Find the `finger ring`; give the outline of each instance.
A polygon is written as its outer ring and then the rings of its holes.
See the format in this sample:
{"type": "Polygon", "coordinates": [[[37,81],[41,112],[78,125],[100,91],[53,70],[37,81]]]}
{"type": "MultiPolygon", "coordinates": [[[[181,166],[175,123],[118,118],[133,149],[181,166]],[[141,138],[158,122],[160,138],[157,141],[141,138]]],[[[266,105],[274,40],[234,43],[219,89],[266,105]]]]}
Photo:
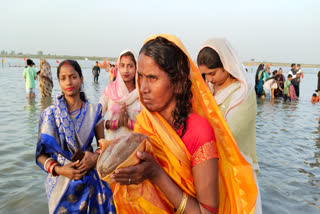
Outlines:
{"type": "Polygon", "coordinates": [[[131,178],[129,178],[129,184],[131,184],[131,178]]]}

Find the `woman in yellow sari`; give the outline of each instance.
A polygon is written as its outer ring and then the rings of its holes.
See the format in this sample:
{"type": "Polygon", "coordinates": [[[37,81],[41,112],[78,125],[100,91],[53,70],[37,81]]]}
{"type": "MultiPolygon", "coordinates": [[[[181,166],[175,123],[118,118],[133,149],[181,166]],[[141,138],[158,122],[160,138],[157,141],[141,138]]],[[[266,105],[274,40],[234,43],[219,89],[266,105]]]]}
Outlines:
{"type": "Polygon", "coordinates": [[[164,34],[148,38],[139,53],[137,82],[140,99],[144,108],[137,117],[135,132],[145,134],[151,139],[152,153],[138,152],[136,156],[142,160],[139,165],[117,169],[111,177],[116,184],[114,188],[114,200],[118,213],[238,213],[253,213],[257,191],[251,167],[242,156],[220,111],[196,66],[193,63],[181,42],[176,37],[164,34]],[[217,154],[217,149],[219,153],[219,162],[217,154]]]}

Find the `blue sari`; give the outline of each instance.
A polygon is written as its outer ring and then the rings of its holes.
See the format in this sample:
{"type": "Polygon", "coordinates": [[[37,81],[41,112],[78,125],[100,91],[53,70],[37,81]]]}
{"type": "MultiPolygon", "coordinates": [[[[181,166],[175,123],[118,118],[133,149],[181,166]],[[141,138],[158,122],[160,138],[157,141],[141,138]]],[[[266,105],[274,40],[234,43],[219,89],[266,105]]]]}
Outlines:
{"type": "MultiPolygon", "coordinates": [[[[41,113],[39,124],[39,133],[36,154],[36,160],[42,152],[54,158],[60,165],[65,165],[71,163],[71,157],[79,148],[83,151],[92,151],[91,143],[95,135],[94,130],[95,126],[102,120],[101,111],[101,104],[95,105],[86,102],[77,115],[73,118],[68,114],[66,102],[63,95],[58,95],[56,99],[55,105],[50,106],[41,113]]],[[[78,180],[72,180],[63,176],[52,176],[49,172],[45,185],[48,198],[49,213],[116,213],[115,207],[113,203],[112,192],[108,184],[100,179],[95,168],[93,169],[82,178],[78,180]]],[[[44,169],[40,163],[36,161],[40,168],[44,169]]]]}
{"type": "Polygon", "coordinates": [[[261,70],[258,74],[258,84],[256,92],[257,92],[258,97],[259,97],[265,94],[263,87],[264,81],[265,74],[264,76],[265,70],[261,70]]]}

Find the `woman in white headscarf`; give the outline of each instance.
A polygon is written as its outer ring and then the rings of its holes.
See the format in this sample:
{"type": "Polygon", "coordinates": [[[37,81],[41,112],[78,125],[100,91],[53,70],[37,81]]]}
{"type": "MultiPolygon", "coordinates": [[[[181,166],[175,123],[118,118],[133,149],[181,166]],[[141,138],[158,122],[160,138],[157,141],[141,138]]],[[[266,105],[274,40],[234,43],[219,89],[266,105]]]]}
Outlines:
{"type": "Polygon", "coordinates": [[[102,114],[105,119],[105,127],[107,131],[106,136],[106,140],[112,140],[119,137],[124,135],[132,131],[136,120],[136,116],[140,113],[141,109],[138,93],[136,89],[135,83],[136,67],[136,59],[133,53],[129,50],[124,50],[126,51],[121,52],[117,62],[117,66],[119,73],[115,81],[111,82],[105,89],[99,101],[102,105],[102,114]]]}
{"type": "Polygon", "coordinates": [[[51,97],[51,96],[53,85],[52,77],[51,68],[50,64],[44,59],[41,59],[40,62],[40,69],[39,78],[40,90],[42,97],[51,97]]]}
{"type": "MultiPolygon", "coordinates": [[[[213,38],[206,41],[201,48],[197,58],[197,61],[200,71],[204,74],[209,87],[213,94],[229,126],[241,152],[246,159],[252,166],[257,181],[257,174],[259,169],[256,152],[256,138],[255,134],[256,116],[257,109],[256,102],[256,94],[245,69],[234,50],[226,39],[222,38],[213,38]]],[[[257,198],[255,213],[262,213],[261,205],[260,192],[257,198]]]]}

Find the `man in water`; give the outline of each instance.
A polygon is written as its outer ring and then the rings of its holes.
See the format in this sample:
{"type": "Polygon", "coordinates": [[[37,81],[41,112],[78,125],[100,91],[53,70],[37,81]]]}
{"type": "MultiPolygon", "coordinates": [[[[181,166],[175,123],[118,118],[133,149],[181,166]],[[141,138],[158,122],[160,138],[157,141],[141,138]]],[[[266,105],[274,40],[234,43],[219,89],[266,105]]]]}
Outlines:
{"type": "Polygon", "coordinates": [[[291,70],[287,73],[290,74],[291,74],[293,79],[296,78],[296,74],[297,72],[296,68],[296,64],[292,63],[294,64],[291,64],[291,70]]]}
{"type": "Polygon", "coordinates": [[[94,77],[94,82],[98,82],[98,80],[100,72],[100,68],[98,64],[98,61],[96,61],[96,65],[93,67],[92,72],[92,73],[94,77]]]}
{"type": "Polygon", "coordinates": [[[27,59],[27,66],[24,70],[23,75],[26,82],[26,90],[27,96],[28,98],[35,97],[35,81],[37,77],[36,71],[33,67],[34,63],[31,59],[27,59]]]}
{"type": "Polygon", "coordinates": [[[300,73],[298,73],[296,68],[296,64],[291,64],[291,70],[287,73],[292,75],[292,80],[291,82],[294,87],[296,94],[297,97],[299,97],[300,80],[300,73]]]}

